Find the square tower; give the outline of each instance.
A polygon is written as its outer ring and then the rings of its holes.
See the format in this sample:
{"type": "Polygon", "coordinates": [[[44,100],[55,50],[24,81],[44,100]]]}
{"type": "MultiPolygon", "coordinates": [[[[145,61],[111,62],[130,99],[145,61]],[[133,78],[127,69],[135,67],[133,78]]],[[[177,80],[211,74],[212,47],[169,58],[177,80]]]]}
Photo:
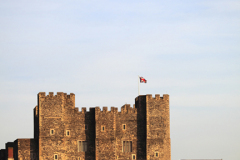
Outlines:
{"type": "Polygon", "coordinates": [[[138,96],[135,100],[135,105],[138,110],[138,140],[140,140],[138,147],[138,158],[150,160],[150,159],[169,160],[171,159],[171,155],[170,134],[170,123],[169,100],[169,95],[166,94],[161,97],[157,94],[154,99],[151,95],[144,95],[138,96]]]}

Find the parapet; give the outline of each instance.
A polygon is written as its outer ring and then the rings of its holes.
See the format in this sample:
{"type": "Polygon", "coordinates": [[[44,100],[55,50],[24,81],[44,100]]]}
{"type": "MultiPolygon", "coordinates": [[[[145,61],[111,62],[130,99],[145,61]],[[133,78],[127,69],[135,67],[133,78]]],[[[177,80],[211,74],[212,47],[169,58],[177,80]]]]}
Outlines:
{"type": "Polygon", "coordinates": [[[135,108],[135,104],[133,108],[129,105],[131,104],[126,104],[121,107],[121,112],[122,114],[131,113],[137,113],[137,109],[135,108]]]}
{"type": "MultiPolygon", "coordinates": [[[[65,100],[66,100],[67,104],[69,102],[74,103],[73,106],[74,106],[73,108],[75,113],[79,113],[79,114],[83,113],[83,114],[87,113],[85,106],[84,108],[83,106],[80,112],[78,108],[75,108],[75,94],[71,93],[68,96],[67,93],[59,92],[58,91],[56,95],[54,95],[54,92],[49,92],[49,96],[48,94],[47,96],[45,92],[39,92],[38,95],[39,99],[46,98],[59,98],[65,100]],[[71,101],[68,101],[69,100],[71,101]]],[[[161,96],[160,98],[160,94],[155,94],[155,97],[152,96],[152,94],[148,94],[146,95],[140,95],[137,97],[136,97],[135,101],[141,100],[141,99],[145,101],[145,97],[146,99],[146,101],[153,100],[162,101],[160,100],[168,101],[169,99],[169,95],[167,94],[163,94],[162,98],[161,96]]],[[[96,111],[94,112],[111,113],[118,113],[118,108],[112,106],[110,111],[108,111],[108,107],[103,106],[102,112],[100,108],[100,107],[96,106],[98,107],[92,108],[91,107],[90,112],[96,111]]],[[[121,112],[119,113],[125,113],[123,114],[130,113],[137,113],[137,107],[136,109],[134,104],[132,108],[130,105],[131,104],[126,104],[121,107],[121,112]]]]}
{"type": "Polygon", "coordinates": [[[68,96],[67,93],[59,92],[58,91],[56,95],[54,95],[54,92],[49,92],[49,96],[48,94],[47,97],[45,92],[39,92],[38,95],[39,98],[50,98],[59,97],[67,99],[75,99],[75,94],[74,93],[70,93],[68,96]]]}
{"type": "Polygon", "coordinates": [[[146,101],[154,99],[157,100],[161,100],[161,99],[165,100],[169,100],[169,95],[167,94],[163,94],[163,98],[162,96],[161,98],[159,94],[155,94],[155,97],[152,97],[152,94],[147,94],[146,97],[146,101]]]}
{"type": "Polygon", "coordinates": [[[39,92],[38,95],[39,99],[41,97],[46,97],[46,96],[45,92],[39,92]]]}
{"type": "Polygon", "coordinates": [[[90,113],[94,113],[95,109],[96,108],[90,108],[90,111],[88,111],[87,112],[86,107],[82,107],[80,112],[78,107],[75,107],[74,110],[75,113],[79,115],[84,114],[90,113]]]}
{"type": "Polygon", "coordinates": [[[101,113],[99,112],[104,113],[113,113],[111,114],[116,113],[118,113],[118,108],[116,107],[111,107],[111,109],[109,112],[108,107],[104,106],[102,110],[102,112],[99,106],[96,107],[95,108],[95,112],[97,112],[101,113]]]}

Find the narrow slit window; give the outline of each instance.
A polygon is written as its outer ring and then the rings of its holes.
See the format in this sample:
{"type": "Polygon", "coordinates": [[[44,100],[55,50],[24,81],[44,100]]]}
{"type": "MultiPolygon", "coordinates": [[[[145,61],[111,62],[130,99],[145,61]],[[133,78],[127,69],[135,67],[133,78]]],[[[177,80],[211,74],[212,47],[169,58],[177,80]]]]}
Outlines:
{"type": "Polygon", "coordinates": [[[159,157],[159,152],[155,152],[155,157],[159,157]]]}
{"type": "Polygon", "coordinates": [[[123,124],[122,127],[123,130],[126,130],[126,124],[123,124]]]}
{"type": "Polygon", "coordinates": [[[56,154],[54,154],[54,160],[58,160],[58,155],[56,154]]]}
{"type": "Polygon", "coordinates": [[[136,160],[136,155],[134,154],[132,154],[132,160],[136,160]]]}
{"type": "Polygon", "coordinates": [[[103,124],[101,127],[101,131],[104,132],[105,132],[105,126],[103,124]]]}
{"type": "Polygon", "coordinates": [[[88,125],[85,125],[85,130],[88,130],[88,125]]]}
{"type": "Polygon", "coordinates": [[[70,136],[70,130],[66,130],[66,136],[70,136]]]}
{"type": "Polygon", "coordinates": [[[54,135],[55,132],[54,129],[50,129],[50,135],[54,135]]]}

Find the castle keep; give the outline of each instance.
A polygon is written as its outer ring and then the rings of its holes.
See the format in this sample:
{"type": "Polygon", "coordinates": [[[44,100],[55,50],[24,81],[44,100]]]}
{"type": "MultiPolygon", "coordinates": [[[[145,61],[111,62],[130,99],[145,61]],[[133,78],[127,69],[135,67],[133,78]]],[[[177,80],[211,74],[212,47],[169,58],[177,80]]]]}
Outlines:
{"type": "Polygon", "coordinates": [[[116,160],[171,160],[170,128],[169,105],[169,95],[163,95],[163,98],[158,95],[153,96],[151,95],[141,95],[135,98],[135,104],[132,108],[127,104],[123,105],[119,113],[118,108],[112,107],[110,111],[105,106],[102,110],[98,107],[92,108],[87,112],[85,107],[80,110],[75,107],[75,96],[72,92],[69,96],[65,93],[59,92],[55,95],[51,92],[47,95],[43,92],[38,93],[38,104],[34,109],[34,139],[18,139],[13,142],[6,143],[6,149],[0,151],[0,160],[10,159],[21,160],[116,160]]]}

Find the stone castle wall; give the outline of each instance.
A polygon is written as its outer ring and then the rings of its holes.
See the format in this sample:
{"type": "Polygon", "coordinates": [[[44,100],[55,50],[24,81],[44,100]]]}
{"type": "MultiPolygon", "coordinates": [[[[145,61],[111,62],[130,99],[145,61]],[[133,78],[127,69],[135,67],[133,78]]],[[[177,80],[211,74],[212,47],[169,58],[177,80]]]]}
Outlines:
{"type": "Polygon", "coordinates": [[[17,160],[32,160],[37,158],[36,152],[37,153],[36,147],[36,143],[34,139],[18,139],[14,141],[14,159],[17,160]]]}
{"type": "Polygon", "coordinates": [[[60,92],[55,95],[51,92],[47,95],[43,92],[38,93],[38,104],[34,109],[34,139],[17,139],[14,143],[14,155],[15,159],[26,160],[91,160],[107,160],[111,159],[128,160],[136,159],[139,160],[171,160],[170,133],[169,110],[169,95],[163,95],[163,97],[155,94],[155,98],[150,95],[144,95],[138,96],[135,100],[135,105],[132,107],[126,104],[121,107],[121,113],[118,109],[112,106],[110,112],[106,106],[102,110],[98,107],[92,108],[87,112],[85,107],[80,110],[75,107],[75,95],[71,93],[70,95],[60,92]]]}

